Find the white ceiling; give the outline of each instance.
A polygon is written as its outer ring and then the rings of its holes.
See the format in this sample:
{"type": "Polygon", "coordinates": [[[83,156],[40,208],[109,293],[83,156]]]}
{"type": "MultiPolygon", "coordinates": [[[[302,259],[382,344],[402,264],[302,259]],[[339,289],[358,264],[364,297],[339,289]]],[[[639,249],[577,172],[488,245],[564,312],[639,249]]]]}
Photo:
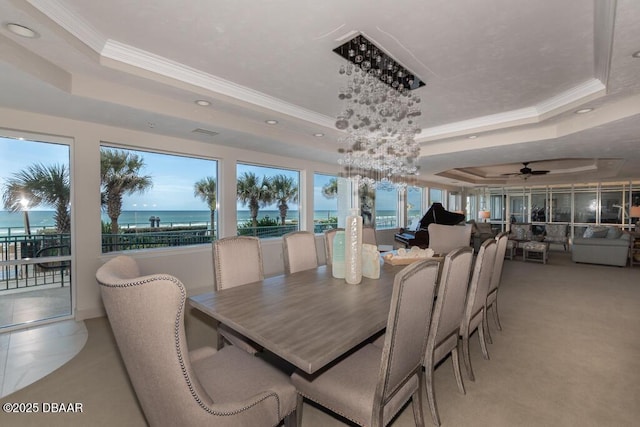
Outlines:
{"type": "Polygon", "coordinates": [[[331,51],[353,32],[363,33],[427,83],[417,90],[422,99],[420,175],[425,180],[458,185],[519,182],[521,178],[502,175],[518,171],[526,161],[534,169],[551,170],[548,175],[530,177],[529,184],[640,179],[640,59],[631,56],[640,49],[640,2],[636,0],[386,0],[373,3],[367,0],[275,0],[269,1],[153,0],[112,0],[103,2],[79,0],[8,0],[0,2],[0,106],[54,115],[336,164],[339,155],[335,117],[342,109],[336,93],[342,84],[337,71],[344,60],[331,51]],[[29,40],[9,32],[5,25],[12,22],[27,26],[40,36],[29,40]],[[200,107],[193,103],[198,99],[210,100],[212,106],[200,107]],[[576,109],[592,107],[594,111],[577,116],[576,109]],[[280,121],[275,127],[265,124],[267,118],[280,121]],[[197,129],[217,132],[215,136],[192,131],[197,129]],[[321,131],[323,139],[312,136],[321,131]]]}

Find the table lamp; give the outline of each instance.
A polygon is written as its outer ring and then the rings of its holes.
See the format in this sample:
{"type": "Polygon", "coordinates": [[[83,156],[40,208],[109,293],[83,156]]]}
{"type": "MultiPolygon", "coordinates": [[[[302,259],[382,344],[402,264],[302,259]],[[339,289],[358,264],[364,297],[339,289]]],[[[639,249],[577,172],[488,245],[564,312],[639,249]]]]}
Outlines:
{"type": "Polygon", "coordinates": [[[488,220],[490,217],[490,211],[485,210],[481,210],[480,212],[479,210],[479,218],[483,219],[483,222],[487,222],[487,218],[488,220]]]}
{"type": "Polygon", "coordinates": [[[636,232],[640,230],[640,206],[631,206],[630,209],[629,216],[632,218],[636,218],[635,228],[636,232]]]}

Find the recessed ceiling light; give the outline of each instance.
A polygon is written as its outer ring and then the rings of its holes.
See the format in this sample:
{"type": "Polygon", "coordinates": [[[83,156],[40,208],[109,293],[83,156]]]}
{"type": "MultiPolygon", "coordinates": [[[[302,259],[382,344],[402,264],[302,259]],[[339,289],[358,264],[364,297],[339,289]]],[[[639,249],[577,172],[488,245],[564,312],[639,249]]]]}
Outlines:
{"type": "Polygon", "coordinates": [[[205,100],[198,100],[194,101],[197,105],[202,106],[209,106],[212,104],[209,101],[205,100]]]}
{"type": "Polygon", "coordinates": [[[19,36],[27,38],[34,38],[38,37],[38,33],[28,27],[13,23],[9,23],[5,25],[9,31],[19,36]]]}
{"type": "Polygon", "coordinates": [[[323,137],[324,135],[324,133],[314,133],[313,136],[316,137],[323,137]]]}
{"type": "Polygon", "coordinates": [[[479,136],[475,135],[471,135],[466,138],[470,139],[475,139],[479,136]]]}
{"type": "Polygon", "coordinates": [[[583,114],[588,113],[594,110],[592,109],[594,108],[584,108],[575,111],[576,114],[583,114]]]}
{"type": "Polygon", "coordinates": [[[276,120],[267,120],[264,122],[270,125],[273,125],[278,124],[278,121],[276,120]]]}
{"type": "Polygon", "coordinates": [[[640,58],[640,51],[637,51],[633,53],[632,56],[632,57],[636,58],[640,58]]]}

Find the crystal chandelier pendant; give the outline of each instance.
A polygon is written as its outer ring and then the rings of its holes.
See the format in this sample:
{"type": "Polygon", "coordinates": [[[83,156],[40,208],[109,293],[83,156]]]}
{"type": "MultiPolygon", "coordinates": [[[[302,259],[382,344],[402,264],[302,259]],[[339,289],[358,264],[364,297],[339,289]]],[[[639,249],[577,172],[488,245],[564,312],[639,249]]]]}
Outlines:
{"type": "Polygon", "coordinates": [[[422,81],[386,54],[362,35],[358,35],[338,48],[333,50],[350,62],[340,67],[339,73],[346,81],[338,96],[344,103],[343,111],[337,115],[336,128],[345,131],[345,135],[339,140],[345,145],[343,158],[339,162],[359,186],[375,186],[381,188],[406,188],[406,178],[418,174],[417,159],[421,150],[414,138],[421,131],[415,122],[415,118],[420,116],[420,97],[410,90],[425,86],[422,81]]]}

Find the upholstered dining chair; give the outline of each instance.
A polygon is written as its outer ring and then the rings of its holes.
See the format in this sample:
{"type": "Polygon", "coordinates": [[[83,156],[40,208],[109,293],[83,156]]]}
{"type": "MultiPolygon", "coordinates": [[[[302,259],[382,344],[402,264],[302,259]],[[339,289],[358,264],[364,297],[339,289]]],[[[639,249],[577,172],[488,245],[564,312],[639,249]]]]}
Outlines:
{"type": "Polygon", "coordinates": [[[405,404],[412,398],[413,413],[416,424],[420,426],[425,424],[422,410],[423,376],[422,366],[426,345],[426,337],[431,318],[435,285],[438,272],[438,263],[434,261],[419,261],[404,268],[395,277],[383,349],[369,343],[313,377],[296,372],[292,376],[292,381],[299,393],[297,409],[298,423],[301,423],[303,397],[315,402],[361,426],[385,426],[405,404]]]}
{"type": "Polygon", "coordinates": [[[227,346],[220,350],[205,348],[189,352],[187,347],[184,324],[186,289],[179,279],[167,274],[141,275],[135,260],[127,256],[119,256],[110,260],[97,270],[96,277],[111,327],[130,379],[148,423],[152,426],[209,426],[213,425],[228,426],[248,425],[253,426],[275,426],[285,419],[285,425],[295,425],[296,391],[288,377],[262,360],[232,346],[227,346]]]}
{"type": "Polygon", "coordinates": [[[475,261],[472,276],[470,281],[465,304],[465,308],[460,328],[460,335],[462,342],[463,359],[469,379],[475,381],[474,375],[471,363],[469,345],[470,336],[477,330],[484,359],[489,359],[485,335],[485,305],[495,261],[496,249],[496,243],[495,239],[487,239],[481,246],[475,261]]]}
{"type": "Polygon", "coordinates": [[[432,223],[428,225],[429,241],[429,248],[433,249],[435,254],[445,254],[459,247],[471,245],[472,224],[458,225],[445,225],[432,223]]]}
{"type": "MultiPolygon", "coordinates": [[[[215,275],[215,289],[220,290],[259,281],[264,279],[261,243],[259,238],[250,236],[230,236],[213,241],[213,259],[215,275]]],[[[251,354],[255,354],[261,350],[257,344],[253,343],[234,330],[223,324],[218,324],[218,350],[222,347],[226,341],[251,354]]]]}
{"type": "Polygon", "coordinates": [[[327,265],[331,265],[333,258],[333,243],[335,236],[338,231],[344,231],[344,228],[333,228],[324,231],[325,255],[327,265]]]}
{"type": "Polygon", "coordinates": [[[508,233],[504,232],[500,232],[495,238],[497,244],[496,249],[495,262],[490,284],[486,300],[485,313],[485,323],[488,343],[493,343],[488,325],[488,314],[490,309],[492,309],[493,317],[495,323],[498,330],[502,330],[498,314],[498,303],[497,305],[498,290],[500,285],[505,256],[508,242],[508,233]]]}
{"type": "Polygon", "coordinates": [[[318,267],[317,251],[315,243],[315,237],[313,233],[308,231],[295,231],[283,235],[283,246],[284,266],[285,274],[289,274],[318,267]]]}
{"type": "Polygon", "coordinates": [[[424,364],[425,370],[426,393],[433,421],[437,425],[441,425],[435,397],[434,384],[434,372],[436,365],[450,355],[452,361],[454,374],[460,393],[465,394],[464,386],[461,373],[459,357],[459,334],[465,306],[473,257],[473,249],[469,247],[461,247],[450,252],[445,256],[433,311],[431,323],[428,334],[424,364]]]}

